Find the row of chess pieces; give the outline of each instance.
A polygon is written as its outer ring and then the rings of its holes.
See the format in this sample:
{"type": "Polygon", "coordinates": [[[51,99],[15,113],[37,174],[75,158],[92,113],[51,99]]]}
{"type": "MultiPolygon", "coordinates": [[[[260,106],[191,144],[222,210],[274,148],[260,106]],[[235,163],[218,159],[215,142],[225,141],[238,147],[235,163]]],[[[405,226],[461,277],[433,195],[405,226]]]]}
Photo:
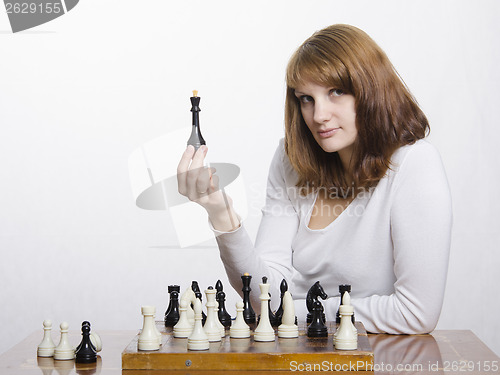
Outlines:
{"type": "MultiPolygon", "coordinates": [[[[207,300],[206,306],[207,314],[202,311],[202,299],[198,284],[194,282],[182,295],[179,302],[179,286],[169,286],[170,303],[165,316],[165,326],[173,326],[173,337],[178,338],[187,338],[187,344],[188,350],[209,350],[209,343],[221,341],[226,335],[226,328],[230,327],[229,336],[234,339],[251,337],[251,330],[249,324],[255,323],[255,314],[251,306],[249,297],[251,276],[245,273],[242,277],[243,285],[243,300],[236,303],[236,317],[233,323],[225,308],[224,303],[225,296],[219,280],[216,285],[216,290],[209,286],[205,292],[207,300]]],[[[294,302],[284,279],[281,285],[281,304],[276,314],[272,313],[270,307],[269,284],[264,276],[260,287],[261,314],[253,335],[254,341],[267,342],[274,341],[276,333],[273,326],[277,326],[277,337],[282,338],[297,338],[299,334],[295,314],[294,302]]],[[[333,336],[335,348],[339,350],[357,350],[357,331],[353,323],[353,308],[350,302],[349,292],[345,289],[339,311],[340,323],[333,336]]],[[[151,306],[143,306],[141,310],[144,317],[143,327],[138,339],[138,349],[145,351],[159,350],[161,345],[161,335],[154,323],[155,308],[151,306]]],[[[307,330],[308,337],[328,337],[328,332],[325,322],[322,303],[315,299],[312,303],[309,319],[310,323],[307,330]]],[[[317,288],[319,282],[314,285],[317,288]]]]}
{"type": "Polygon", "coordinates": [[[90,324],[87,320],[82,323],[82,340],[76,348],[71,345],[68,338],[68,330],[69,326],[67,322],[62,322],[60,325],[60,340],[57,346],[53,342],[51,334],[52,328],[52,322],[48,320],[43,321],[44,335],[42,340],[37,349],[37,357],[52,357],[56,360],[74,360],[78,363],[89,363],[96,362],[97,358],[97,353],[102,350],[102,343],[99,335],[95,332],[91,332],[90,324]]]}

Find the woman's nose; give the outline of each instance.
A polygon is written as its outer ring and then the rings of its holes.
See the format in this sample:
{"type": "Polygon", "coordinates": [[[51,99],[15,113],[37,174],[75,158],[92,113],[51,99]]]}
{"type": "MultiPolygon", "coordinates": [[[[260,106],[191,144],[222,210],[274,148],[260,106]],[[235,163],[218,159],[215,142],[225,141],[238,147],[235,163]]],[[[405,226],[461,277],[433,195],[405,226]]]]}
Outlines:
{"type": "Polygon", "coordinates": [[[332,115],[332,112],[330,107],[327,102],[320,101],[316,101],[314,111],[314,121],[317,123],[323,123],[327,122],[331,119],[332,115]]]}

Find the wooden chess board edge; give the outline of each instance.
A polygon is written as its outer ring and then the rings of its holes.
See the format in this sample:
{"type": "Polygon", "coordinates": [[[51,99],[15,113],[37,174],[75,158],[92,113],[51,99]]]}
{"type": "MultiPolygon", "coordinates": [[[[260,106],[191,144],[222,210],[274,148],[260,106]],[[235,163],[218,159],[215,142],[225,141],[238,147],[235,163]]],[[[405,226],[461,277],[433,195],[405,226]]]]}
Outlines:
{"type": "Polygon", "coordinates": [[[373,367],[373,353],[367,352],[339,352],[335,354],[287,353],[226,353],[222,355],[206,352],[191,352],[187,353],[170,353],[166,356],[159,353],[149,353],[138,356],[131,354],[123,354],[122,359],[122,370],[132,369],[139,370],[214,370],[221,371],[242,369],[253,371],[258,370],[289,371],[295,368],[305,368],[305,366],[313,366],[310,368],[327,369],[343,369],[355,371],[370,371],[373,367]]]}
{"type": "Polygon", "coordinates": [[[364,326],[359,322],[355,322],[358,330],[358,349],[353,351],[345,351],[335,350],[333,346],[333,339],[334,325],[330,326],[328,338],[308,338],[304,331],[305,326],[299,325],[301,335],[296,339],[284,339],[276,338],[276,342],[264,343],[258,343],[250,339],[231,339],[227,337],[223,339],[222,343],[211,343],[210,349],[206,351],[190,351],[186,349],[187,339],[174,339],[171,329],[160,326],[161,322],[156,323],[162,334],[162,346],[159,351],[139,351],[137,347],[138,333],[122,353],[122,370],[185,370],[224,371],[237,370],[260,371],[289,371],[295,368],[306,368],[306,366],[322,370],[329,369],[355,371],[373,371],[373,353],[364,326]]]}

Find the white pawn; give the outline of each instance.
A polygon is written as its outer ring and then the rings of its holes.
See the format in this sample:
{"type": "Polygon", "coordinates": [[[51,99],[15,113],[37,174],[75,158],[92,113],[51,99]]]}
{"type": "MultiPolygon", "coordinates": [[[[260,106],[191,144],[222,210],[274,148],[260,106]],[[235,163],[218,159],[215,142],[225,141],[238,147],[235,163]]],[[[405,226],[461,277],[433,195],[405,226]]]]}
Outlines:
{"type": "Polygon", "coordinates": [[[195,322],[193,330],[191,334],[188,339],[188,350],[209,350],[209,339],[203,328],[202,323],[202,307],[200,299],[196,299],[194,306],[194,316],[195,322]]]}
{"type": "Polygon", "coordinates": [[[60,330],[61,334],[60,341],[58,345],[54,350],[54,360],[69,360],[75,358],[75,348],[70,345],[68,338],[68,330],[69,326],[67,322],[62,322],[60,325],[60,330]]]}
{"type": "Polygon", "coordinates": [[[193,327],[188,320],[187,308],[189,302],[186,300],[181,300],[179,307],[179,320],[175,326],[173,327],[173,331],[174,337],[179,338],[187,338],[192,333],[193,327]]]}
{"type": "Polygon", "coordinates": [[[236,318],[230,328],[230,338],[250,338],[250,329],[244,319],[243,313],[244,309],[244,304],[241,300],[236,303],[236,318]]]}
{"type": "Polygon", "coordinates": [[[144,306],[140,309],[143,316],[143,327],[138,339],[138,350],[149,351],[159,350],[158,332],[156,329],[154,321],[154,315],[156,310],[154,306],[144,306]]]}
{"type": "Polygon", "coordinates": [[[53,341],[51,336],[52,322],[49,320],[44,320],[43,324],[44,328],[44,334],[43,339],[39,345],[37,349],[37,356],[42,357],[51,357],[54,355],[55,345],[53,341]]]}
{"type": "Polygon", "coordinates": [[[340,324],[337,330],[334,335],[334,343],[335,349],[342,350],[357,350],[357,333],[353,324],[351,318],[354,312],[354,310],[350,302],[350,297],[348,292],[345,292],[342,298],[342,304],[339,308],[339,314],[341,318],[340,324]]]}
{"type": "MultiPolygon", "coordinates": [[[[344,293],[341,297],[341,305],[350,306],[352,306],[350,300],[350,295],[348,292],[344,292],[344,293]]],[[[335,346],[335,341],[338,333],[339,331],[339,326],[333,335],[333,343],[335,346]]],[[[353,331],[356,336],[357,334],[357,330],[353,323],[352,325],[353,331]]],[[[339,316],[340,314],[340,308],[339,310],[339,316]]],[[[352,318],[351,321],[352,323],[352,318]]]]}
{"type": "Polygon", "coordinates": [[[270,323],[269,316],[269,290],[270,284],[267,284],[267,279],[265,276],[263,279],[263,283],[259,284],[259,287],[261,291],[260,299],[261,301],[261,314],[259,323],[257,327],[254,332],[254,341],[260,341],[267,342],[275,340],[275,332],[273,328],[270,323]]]}
{"type": "Polygon", "coordinates": [[[291,295],[289,291],[286,291],[283,297],[283,307],[282,324],[278,328],[278,337],[283,338],[298,338],[298,327],[295,323],[295,313],[294,302],[291,295]]]}
{"type": "Polygon", "coordinates": [[[207,335],[210,342],[214,342],[221,341],[221,334],[220,329],[217,323],[218,322],[218,318],[216,314],[215,309],[217,305],[215,298],[216,290],[209,286],[209,289],[205,290],[207,301],[206,305],[207,309],[207,318],[204,326],[204,330],[207,335]]]}

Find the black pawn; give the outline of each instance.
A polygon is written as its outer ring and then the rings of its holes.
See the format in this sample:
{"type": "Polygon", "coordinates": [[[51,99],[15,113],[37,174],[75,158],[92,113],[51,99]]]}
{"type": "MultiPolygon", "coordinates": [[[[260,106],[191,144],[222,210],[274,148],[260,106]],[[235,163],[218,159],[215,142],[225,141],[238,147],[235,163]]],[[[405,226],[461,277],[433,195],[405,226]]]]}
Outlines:
{"type": "Polygon", "coordinates": [[[280,300],[280,305],[278,309],[275,314],[276,319],[277,321],[277,325],[281,325],[282,323],[283,309],[283,298],[285,293],[288,289],[288,287],[287,283],[285,279],[283,279],[280,285],[280,292],[281,292],[280,296],[281,302],[280,300]]]}
{"type": "Polygon", "coordinates": [[[164,322],[166,327],[172,327],[176,325],[180,317],[179,306],[179,294],[180,288],[177,290],[170,290],[169,286],[170,300],[169,305],[166,313],[164,318],[164,322]]]}
{"type": "MultiPolygon", "coordinates": [[[[90,322],[86,321],[83,321],[82,324],[82,329],[84,325],[88,326],[90,329],[90,322]]],[[[80,342],[80,344],[76,347],[75,352],[79,350],[82,344],[82,342],[80,342]]]]}
{"type": "Polygon", "coordinates": [[[90,337],[90,324],[84,324],[89,322],[82,322],[82,340],[77,349],[75,355],[75,361],[78,363],[92,363],[97,361],[96,349],[91,342],[90,337]]]}
{"type": "MultiPolygon", "coordinates": [[[[198,298],[202,303],[202,294],[200,290],[199,285],[197,281],[192,281],[191,289],[192,289],[195,294],[196,298],[198,298]]],[[[205,313],[206,312],[202,311],[202,324],[204,325],[205,323],[207,318],[205,313]]]]}
{"type": "Polygon", "coordinates": [[[323,308],[322,304],[317,300],[314,304],[312,315],[312,321],[307,330],[307,337],[328,337],[328,331],[326,326],[322,318],[323,308]]]}
{"type": "MultiPolygon", "coordinates": [[[[342,303],[342,298],[345,292],[351,293],[351,285],[347,284],[341,284],[343,285],[339,285],[340,303],[340,306],[342,303]]],[[[339,313],[339,309],[338,308],[336,315],[336,323],[339,324],[340,324],[341,318],[339,313]]],[[[351,318],[351,320],[354,325],[355,321],[354,313],[351,318]]]]}
{"type": "Polygon", "coordinates": [[[231,317],[227,311],[226,312],[225,303],[225,294],[223,291],[219,291],[216,295],[216,299],[218,303],[218,317],[221,324],[226,328],[231,326],[231,317]]]}
{"type": "Polygon", "coordinates": [[[244,319],[247,324],[253,324],[256,322],[256,318],[255,313],[251,305],[250,298],[250,290],[251,292],[250,284],[252,276],[247,274],[241,276],[243,286],[242,290],[243,294],[243,300],[244,308],[243,315],[244,319]]]}

